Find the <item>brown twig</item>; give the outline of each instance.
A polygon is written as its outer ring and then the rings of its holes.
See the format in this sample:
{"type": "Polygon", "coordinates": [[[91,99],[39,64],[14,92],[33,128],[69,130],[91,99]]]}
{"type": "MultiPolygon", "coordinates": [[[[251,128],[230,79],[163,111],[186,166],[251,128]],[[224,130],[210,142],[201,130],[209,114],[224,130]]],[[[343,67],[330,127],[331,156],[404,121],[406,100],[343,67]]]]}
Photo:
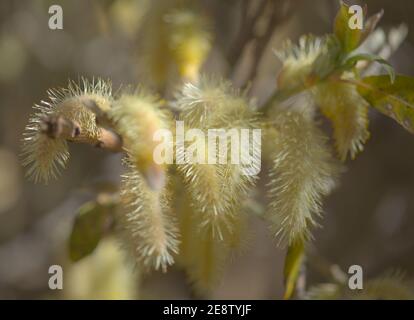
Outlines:
{"type": "Polygon", "coordinates": [[[40,125],[40,129],[41,133],[46,134],[48,137],[53,139],[62,137],[66,139],[74,139],[80,135],[80,126],[62,116],[58,115],[52,115],[50,116],[46,116],[42,118],[40,125]]]}
{"type": "Polygon", "coordinates": [[[61,115],[49,115],[51,116],[46,116],[41,120],[40,127],[40,132],[45,134],[52,139],[61,138],[71,142],[88,144],[113,152],[121,152],[123,143],[121,136],[109,129],[101,127],[98,128],[99,131],[98,138],[93,138],[82,134],[82,129],[79,124],[66,118],[61,115]]]}
{"type": "Polygon", "coordinates": [[[270,1],[268,6],[270,6],[271,14],[269,18],[265,32],[259,36],[255,40],[255,44],[254,48],[252,62],[248,74],[246,78],[246,84],[250,81],[254,81],[258,74],[260,62],[262,61],[266,47],[267,47],[272,37],[275,30],[276,26],[281,24],[287,20],[293,10],[291,5],[285,13],[284,10],[276,10],[280,7],[284,8],[283,7],[287,4],[286,0],[281,0],[279,1],[270,1]]]}
{"type": "Polygon", "coordinates": [[[254,27],[258,20],[263,14],[267,3],[271,0],[261,0],[260,4],[253,15],[249,18],[249,0],[243,0],[241,6],[241,14],[240,21],[241,25],[236,39],[233,45],[228,52],[227,56],[227,60],[232,71],[239,61],[242,55],[247,44],[252,40],[254,33],[254,27]]]}

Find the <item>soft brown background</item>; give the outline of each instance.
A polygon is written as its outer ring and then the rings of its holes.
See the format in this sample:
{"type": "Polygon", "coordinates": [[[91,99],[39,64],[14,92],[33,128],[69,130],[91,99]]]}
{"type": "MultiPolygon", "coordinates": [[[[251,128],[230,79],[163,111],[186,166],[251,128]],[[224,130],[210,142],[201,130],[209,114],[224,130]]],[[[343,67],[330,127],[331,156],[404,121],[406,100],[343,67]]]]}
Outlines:
{"type": "MultiPolygon", "coordinates": [[[[145,14],[138,4],[130,22],[123,16],[119,17],[114,8],[115,1],[47,1],[33,0],[18,1],[2,0],[0,4],[0,298],[32,298],[59,297],[47,287],[49,265],[61,262],[64,255],[63,245],[72,219],[79,205],[91,197],[88,186],[98,181],[117,180],[121,171],[120,157],[84,146],[71,146],[71,158],[68,168],[57,182],[44,186],[25,181],[18,159],[22,134],[33,104],[46,98],[46,90],[51,87],[65,86],[68,79],[76,79],[80,76],[110,78],[117,89],[120,85],[136,84],[143,80],[136,65],[141,43],[138,32],[139,18],[145,14]],[[64,11],[64,30],[52,31],[48,29],[48,7],[52,4],[61,4],[64,11]]],[[[414,137],[391,120],[371,111],[370,129],[372,136],[363,152],[356,160],[347,162],[347,172],[343,174],[340,187],[326,201],[323,228],[316,231],[314,245],[320,255],[346,270],[351,264],[360,264],[364,269],[366,278],[377,276],[389,270],[401,269],[406,272],[407,284],[414,275],[414,137]]],[[[282,272],[284,251],[277,247],[262,221],[251,218],[251,236],[242,256],[234,258],[227,267],[222,285],[213,294],[213,298],[244,298],[265,299],[280,298],[282,293],[282,272]]],[[[280,64],[270,49],[280,47],[282,41],[288,37],[295,41],[303,33],[323,34],[330,31],[338,3],[330,0],[291,0],[296,4],[293,16],[277,28],[269,45],[253,90],[261,102],[272,91],[280,64]]],[[[391,60],[397,72],[414,75],[414,19],[414,2],[403,0],[367,0],[370,14],[385,9],[385,15],[379,26],[386,28],[404,23],[409,27],[408,38],[391,60]]],[[[222,53],[238,29],[239,0],[203,0],[203,5],[212,17],[215,29],[219,31],[214,49],[204,69],[216,73],[226,73],[226,65],[222,53]]],[[[142,298],[189,298],[190,294],[181,271],[174,270],[166,275],[156,273],[143,282],[142,298]]],[[[310,269],[308,276],[309,283],[325,279],[310,269]]]]}

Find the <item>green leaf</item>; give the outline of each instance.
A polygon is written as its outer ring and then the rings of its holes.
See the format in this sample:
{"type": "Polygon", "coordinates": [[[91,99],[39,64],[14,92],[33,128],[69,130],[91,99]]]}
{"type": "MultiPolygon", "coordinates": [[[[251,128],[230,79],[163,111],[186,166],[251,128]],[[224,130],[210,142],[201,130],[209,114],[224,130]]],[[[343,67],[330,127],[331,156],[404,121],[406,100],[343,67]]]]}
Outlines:
{"type": "MultiPolygon", "coordinates": [[[[315,60],[312,67],[312,72],[311,76],[318,81],[322,80],[329,76],[333,71],[337,69],[341,62],[342,58],[341,45],[338,40],[336,36],[328,35],[324,40],[324,48],[315,60]]],[[[314,81],[310,83],[316,83],[314,81]]]]}
{"type": "Polygon", "coordinates": [[[86,203],[79,208],[79,212],[75,219],[69,241],[69,256],[72,262],[78,261],[94,251],[102,237],[104,233],[107,222],[108,214],[108,207],[100,204],[97,202],[92,201],[86,203]]]}
{"type": "Polygon", "coordinates": [[[334,33],[338,38],[341,44],[342,44],[342,48],[345,53],[349,53],[358,47],[360,43],[362,36],[362,31],[364,30],[358,29],[353,29],[349,28],[349,21],[353,14],[349,13],[349,6],[342,1],[340,1],[340,9],[335,19],[334,26],[334,33]]]}
{"type": "Polygon", "coordinates": [[[344,63],[342,68],[345,70],[348,70],[354,67],[358,61],[363,61],[376,62],[381,64],[387,72],[389,75],[391,83],[393,83],[395,79],[395,73],[394,69],[390,63],[384,59],[379,56],[371,54],[366,54],[363,53],[359,54],[353,55],[346,59],[344,63]]]}
{"type": "Polygon", "coordinates": [[[286,257],[285,262],[284,268],[285,288],[284,299],[290,299],[293,293],[296,286],[296,282],[299,274],[304,257],[304,242],[300,240],[296,241],[296,242],[289,246],[286,257]]]}
{"type": "Polygon", "coordinates": [[[380,76],[373,76],[367,77],[359,81],[355,81],[359,94],[370,103],[370,105],[384,114],[394,119],[406,129],[412,133],[414,133],[414,78],[407,76],[397,75],[392,83],[387,75],[382,75],[380,76]]]}

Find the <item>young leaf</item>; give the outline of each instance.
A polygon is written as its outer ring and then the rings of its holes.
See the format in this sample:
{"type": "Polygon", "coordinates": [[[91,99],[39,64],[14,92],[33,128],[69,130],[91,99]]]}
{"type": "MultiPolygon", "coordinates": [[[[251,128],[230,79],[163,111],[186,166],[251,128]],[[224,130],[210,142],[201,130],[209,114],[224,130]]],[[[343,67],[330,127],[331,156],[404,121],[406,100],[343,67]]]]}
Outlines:
{"type": "Polygon", "coordinates": [[[342,1],[340,1],[340,9],[335,19],[334,26],[334,32],[342,44],[342,48],[345,53],[349,53],[358,47],[360,43],[362,35],[362,30],[358,28],[352,29],[349,26],[349,22],[352,16],[352,15],[349,11],[349,6],[342,1]]]}
{"type": "Polygon", "coordinates": [[[334,28],[334,33],[342,44],[342,48],[344,53],[348,53],[358,48],[376,28],[376,26],[382,17],[384,12],[383,10],[373,15],[367,19],[366,18],[367,7],[365,5],[363,12],[363,29],[356,28],[352,30],[349,25],[349,22],[352,18],[354,14],[349,11],[350,7],[340,0],[340,9],[335,19],[334,28]]]}
{"type": "MultiPolygon", "coordinates": [[[[342,59],[341,44],[335,36],[330,35],[325,37],[323,49],[315,60],[313,64],[312,77],[315,78],[313,83],[317,82],[317,80],[322,80],[329,76],[332,72],[338,68],[342,59]]],[[[309,83],[312,84],[312,82],[309,83]]]]}
{"type": "Polygon", "coordinates": [[[289,246],[286,256],[284,268],[285,288],[284,299],[290,299],[293,293],[296,286],[296,282],[299,275],[300,270],[302,263],[304,259],[304,241],[298,240],[289,246]]]}
{"type": "Polygon", "coordinates": [[[107,220],[108,208],[96,202],[88,202],[79,208],[79,212],[75,219],[69,241],[69,256],[72,261],[75,262],[80,260],[94,251],[102,237],[105,230],[107,220]]]}
{"type": "Polygon", "coordinates": [[[360,95],[369,102],[370,105],[382,113],[392,118],[406,129],[412,133],[414,133],[414,78],[406,76],[397,75],[394,82],[390,81],[389,77],[385,75],[373,76],[367,77],[358,82],[357,83],[357,89],[360,95]]]}
{"type": "Polygon", "coordinates": [[[395,72],[391,64],[387,61],[379,56],[371,54],[365,54],[361,53],[363,54],[358,54],[351,56],[345,60],[342,67],[344,70],[348,70],[354,67],[358,61],[362,61],[377,62],[381,64],[387,72],[390,78],[391,83],[393,83],[395,79],[395,72]]]}

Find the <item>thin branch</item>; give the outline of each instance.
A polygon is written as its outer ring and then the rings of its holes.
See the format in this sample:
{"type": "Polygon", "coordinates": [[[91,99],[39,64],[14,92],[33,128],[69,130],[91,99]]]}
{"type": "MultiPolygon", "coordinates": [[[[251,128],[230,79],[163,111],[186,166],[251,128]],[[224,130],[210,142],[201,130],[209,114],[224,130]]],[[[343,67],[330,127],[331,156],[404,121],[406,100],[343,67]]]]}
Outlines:
{"type": "Polygon", "coordinates": [[[229,64],[232,71],[239,61],[243,53],[246,46],[251,40],[253,36],[254,31],[254,27],[258,20],[263,14],[267,3],[271,0],[261,0],[261,1],[255,13],[249,18],[249,0],[243,0],[241,6],[241,15],[240,20],[241,26],[237,37],[233,45],[228,52],[227,59],[229,64]]]}
{"type": "Polygon", "coordinates": [[[246,81],[254,81],[258,74],[260,62],[262,61],[265,51],[265,50],[269,43],[277,26],[283,23],[289,18],[292,11],[292,6],[288,8],[287,12],[283,12],[283,10],[277,10],[278,7],[282,7],[287,4],[286,0],[281,0],[280,2],[274,1],[269,2],[272,4],[270,8],[272,11],[271,15],[267,24],[267,28],[263,34],[255,39],[255,43],[253,55],[253,61],[250,67],[248,75],[246,78],[246,81]]]}
{"type": "Polygon", "coordinates": [[[45,116],[41,121],[40,126],[40,132],[47,135],[50,139],[61,138],[71,142],[88,144],[113,152],[122,152],[122,137],[116,133],[108,129],[101,127],[98,128],[99,131],[98,138],[93,138],[82,135],[82,129],[79,124],[66,118],[61,115],[53,115],[49,116],[45,116]]]}
{"type": "Polygon", "coordinates": [[[255,44],[253,54],[253,61],[250,67],[248,75],[246,79],[254,80],[258,72],[258,68],[259,64],[262,59],[263,54],[266,47],[273,34],[275,27],[278,22],[278,16],[275,3],[271,8],[272,12],[268,22],[267,27],[263,35],[260,36],[255,39],[255,44]]]}
{"type": "Polygon", "coordinates": [[[306,269],[306,256],[302,263],[300,268],[299,275],[296,282],[296,297],[301,300],[304,300],[306,295],[307,270],[306,269]]]}

